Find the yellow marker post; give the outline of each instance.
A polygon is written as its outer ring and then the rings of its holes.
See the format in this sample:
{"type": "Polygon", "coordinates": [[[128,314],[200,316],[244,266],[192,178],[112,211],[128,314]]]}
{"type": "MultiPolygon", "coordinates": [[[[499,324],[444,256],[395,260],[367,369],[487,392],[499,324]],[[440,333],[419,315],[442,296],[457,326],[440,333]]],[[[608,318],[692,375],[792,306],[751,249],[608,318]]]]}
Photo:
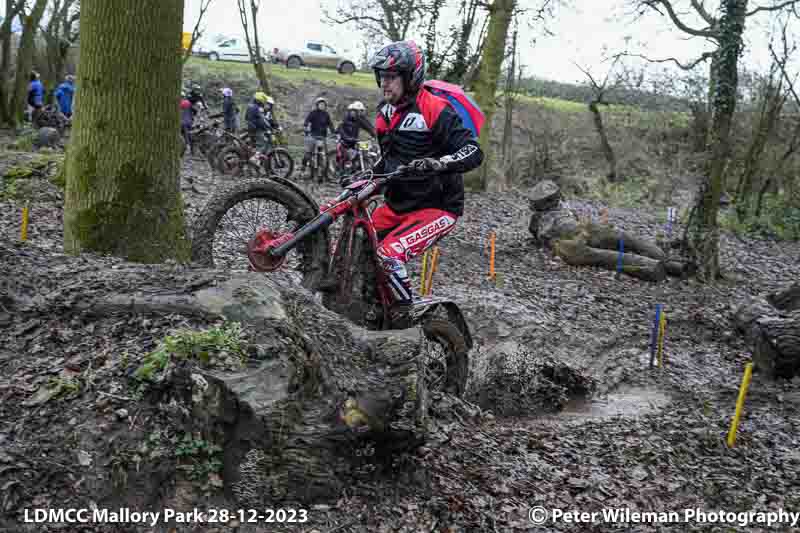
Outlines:
{"type": "Polygon", "coordinates": [[[663,367],[663,349],[665,333],[666,325],[666,315],[662,308],[660,316],[659,325],[658,336],[657,353],[658,367],[661,368],[663,367]]]}
{"type": "Polygon", "coordinates": [[[495,246],[496,234],[492,230],[490,238],[490,270],[489,275],[490,279],[495,279],[495,246]]]}
{"type": "Polygon", "coordinates": [[[734,416],[728,436],[727,441],[728,446],[732,448],[734,446],[736,438],[737,430],[743,408],[746,395],[748,389],[752,374],[753,363],[751,362],[746,365],[743,379],[740,388],[734,416]]]}
{"type": "Polygon", "coordinates": [[[426,279],[427,266],[428,262],[429,250],[426,250],[423,255],[422,261],[421,278],[421,284],[420,293],[423,297],[426,293],[426,279]]]}
{"type": "Polygon", "coordinates": [[[428,278],[425,286],[426,290],[425,295],[430,295],[432,290],[433,276],[436,270],[439,253],[439,249],[438,246],[433,248],[433,250],[430,265],[428,271],[428,278]]]}
{"type": "Polygon", "coordinates": [[[21,241],[27,241],[28,230],[29,216],[29,207],[27,204],[22,211],[21,237],[21,241]]]}

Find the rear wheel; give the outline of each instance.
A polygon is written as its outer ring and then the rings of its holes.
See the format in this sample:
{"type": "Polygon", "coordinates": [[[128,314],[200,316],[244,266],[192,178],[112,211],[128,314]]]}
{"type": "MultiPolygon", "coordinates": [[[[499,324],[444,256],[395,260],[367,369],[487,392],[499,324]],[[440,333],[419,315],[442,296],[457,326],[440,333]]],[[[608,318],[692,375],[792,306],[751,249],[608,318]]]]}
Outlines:
{"type": "MultiPolygon", "coordinates": [[[[236,271],[247,271],[251,269],[247,253],[249,244],[259,231],[267,230],[276,235],[292,232],[316,216],[315,208],[289,188],[267,178],[238,182],[219,190],[208,201],[193,223],[192,240],[192,260],[202,265],[236,271]]],[[[308,237],[286,256],[286,260],[277,272],[291,277],[308,288],[314,288],[327,270],[328,246],[327,233],[323,230],[308,237]]]]}
{"type": "Polygon", "coordinates": [[[468,350],[464,336],[456,325],[444,318],[434,316],[423,320],[422,327],[426,342],[422,352],[425,359],[425,379],[428,390],[445,392],[461,397],[465,393],[469,370],[469,361],[468,350]]]}

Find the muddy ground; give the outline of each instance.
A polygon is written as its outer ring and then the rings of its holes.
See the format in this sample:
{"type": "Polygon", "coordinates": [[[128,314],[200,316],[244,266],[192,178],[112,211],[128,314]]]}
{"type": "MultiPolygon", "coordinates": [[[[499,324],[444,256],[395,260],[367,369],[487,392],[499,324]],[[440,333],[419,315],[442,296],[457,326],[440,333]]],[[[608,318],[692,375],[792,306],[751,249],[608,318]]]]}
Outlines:
{"type": "MultiPolygon", "coordinates": [[[[526,412],[504,417],[489,413],[453,422],[451,430],[437,437],[412,460],[414,476],[396,471],[351,487],[337,502],[309,507],[309,523],[292,526],[180,526],[177,531],[610,531],[789,531],[790,526],[684,523],[662,525],[552,522],[534,526],[527,515],[532,507],[593,512],[608,507],[660,512],[697,508],[704,511],[800,511],[800,453],[798,447],[800,381],[773,383],[755,374],[734,450],[724,444],[748,350],[732,327],[732,310],[749,296],[777,289],[800,277],[800,245],[723,236],[721,263],[727,279],[710,287],[677,278],[653,285],[598,269],[569,267],[532,246],[527,229],[530,213],[524,189],[511,192],[467,195],[465,214],[455,231],[443,242],[433,293],[453,297],[465,312],[479,347],[472,353],[474,394],[486,372],[487,356],[500,345],[511,346],[524,361],[549,356],[589,375],[598,385],[593,399],[572,398],[561,411],[526,412]],[[650,329],[655,303],[663,303],[668,317],[663,368],[649,368],[650,329]],[[496,231],[498,283],[488,281],[488,232],[496,231]]],[[[72,321],[69,311],[102,295],[132,289],[124,286],[135,280],[138,290],[157,291],[214,275],[186,271],[176,265],[142,268],[89,254],[75,259],[61,254],[61,203],[58,189],[41,179],[40,193],[30,205],[29,241],[19,244],[21,203],[0,201],[0,282],[12,281],[26,303],[0,315],[0,532],[58,530],[58,526],[20,523],[24,508],[85,506],[112,496],[98,479],[115,465],[88,464],[79,452],[86,447],[114,449],[114,438],[159,420],[131,396],[129,376],[115,366],[119,359],[148,353],[173,327],[207,327],[202,321],[184,316],[101,318],[92,323],[72,321]],[[43,391],[51,378],[66,379],[80,375],[84,387],[49,399],[43,391]]],[[[182,173],[188,222],[224,178],[211,174],[204,160],[187,158],[182,173]]],[[[610,223],[653,237],[665,217],[644,205],[641,209],[610,209],[610,223]]],[[[149,531],[145,527],[63,525],[61,531],[149,531]]],[[[131,490],[133,503],[149,501],[143,492],[163,481],[154,470],[154,479],[131,490]]],[[[309,188],[318,201],[335,195],[335,187],[309,188]]],[[[195,497],[197,506],[227,503],[216,495],[195,497]]],[[[29,158],[27,154],[5,152],[2,165],[29,158]]],[[[570,201],[578,209],[602,208],[579,200],[570,201]]],[[[181,500],[174,495],[157,500],[163,505],[181,500]]]]}

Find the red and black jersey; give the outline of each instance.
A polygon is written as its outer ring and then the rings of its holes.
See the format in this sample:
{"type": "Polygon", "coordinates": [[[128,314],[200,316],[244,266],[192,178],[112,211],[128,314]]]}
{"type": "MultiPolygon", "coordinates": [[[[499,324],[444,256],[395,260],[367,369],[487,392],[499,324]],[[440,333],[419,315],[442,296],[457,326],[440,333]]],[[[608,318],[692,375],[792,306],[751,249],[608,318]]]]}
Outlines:
{"type": "Polygon", "coordinates": [[[435,158],[446,162],[447,171],[434,176],[412,176],[391,182],[384,193],[388,205],[395,213],[404,213],[427,208],[441,209],[459,216],[463,214],[464,190],[462,173],[478,167],[484,158],[477,140],[469,129],[464,126],[459,116],[446,100],[438,97],[425,90],[420,90],[413,102],[396,107],[384,102],[379,105],[375,128],[383,157],[378,171],[388,173],[394,171],[398,166],[407,164],[416,159],[435,158]]]}

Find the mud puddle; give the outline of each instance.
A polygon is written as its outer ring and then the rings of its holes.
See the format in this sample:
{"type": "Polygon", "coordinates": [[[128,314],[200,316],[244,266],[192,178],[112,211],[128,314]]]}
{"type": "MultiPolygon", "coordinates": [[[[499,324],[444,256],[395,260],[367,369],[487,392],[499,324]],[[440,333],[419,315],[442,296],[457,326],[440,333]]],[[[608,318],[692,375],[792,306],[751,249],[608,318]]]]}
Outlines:
{"type": "Polygon", "coordinates": [[[561,412],[556,416],[560,418],[591,418],[634,417],[657,412],[670,403],[671,397],[664,392],[656,389],[641,387],[633,387],[609,393],[601,397],[587,398],[576,398],[569,401],[561,412]]]}

